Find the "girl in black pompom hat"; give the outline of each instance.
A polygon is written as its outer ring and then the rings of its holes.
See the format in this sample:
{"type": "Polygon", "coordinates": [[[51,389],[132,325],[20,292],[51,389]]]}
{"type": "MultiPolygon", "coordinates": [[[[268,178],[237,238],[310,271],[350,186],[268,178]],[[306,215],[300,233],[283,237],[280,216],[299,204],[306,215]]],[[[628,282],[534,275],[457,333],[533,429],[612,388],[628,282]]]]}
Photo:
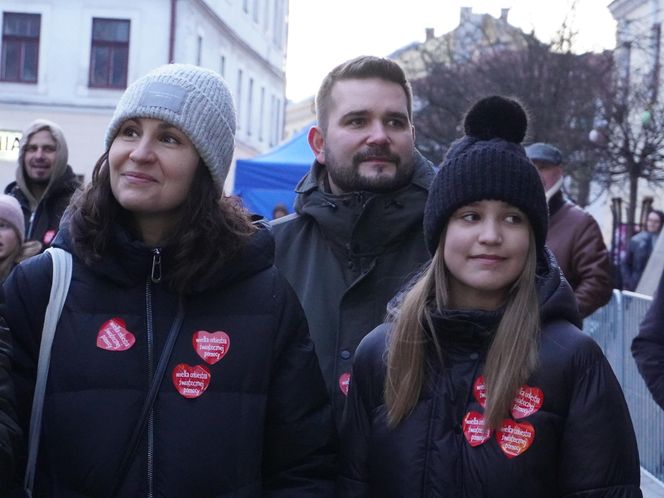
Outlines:
{"type": "Polygon", "coordinates": [[[452,145],[431,188],[424,216],[424,232],[433,260],[390,305],[387,321],[365,337],[356,352],[342,431],[342,458],[339,497],[548,497],[571,496],[598,497],[639,497],[640,470],[635,435],[622,391],[602,351],[590,337],[582,333],[574,295],[545,245],[548,217],[544,191],[537,172],[521,145],[527,130],[527,115],[517,100],[492,95],[475,103],[464,119],[465,136],[452,145]]]}

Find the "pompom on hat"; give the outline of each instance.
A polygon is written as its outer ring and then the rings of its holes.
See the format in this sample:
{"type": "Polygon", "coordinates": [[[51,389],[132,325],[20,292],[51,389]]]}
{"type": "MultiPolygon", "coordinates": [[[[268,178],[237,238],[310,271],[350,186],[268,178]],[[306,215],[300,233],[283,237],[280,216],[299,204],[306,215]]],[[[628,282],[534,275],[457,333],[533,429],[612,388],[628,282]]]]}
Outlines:
{"type": "Polygon", "coordinates": [[[123,122],[133,118],[147,118],[160,119],[173,125],[186,134],[207,166],[216,185],[221,189],[227,176],[234,152],[234,137],[236,129],[236,116],[231,94],[223,78],[218,74],[211,70],[188,64],[168,64],[156,68],[134,82],[126,89],[107,128],[105,138],[105,147],[109,149],[123,122]]]}
{"type": "Polygon", "coordinates": [[[527,127],[527,115],[522,106],[515,100],[499,96],[491,96],[478,100],[467,113],[464,122],[465,136],[455,142],[446,154],[442,165],[431,186],[424,212],[424,235],[429,252],[433,255],[438,247],[441,235],[451,216],[458,208],[482,200],[499,200],[515,206],[525,213],[533,229],[538,258],[544,257],[544,247],[548,226],[548,209],[542,183],[535,167],[528,158],[521,144],[525,136],[527,127]]]}
{"type": "Polygon", "coordinates": [[[0,219],[4,220],[13,227],[18,234],[20,242],[25,241],[25,219],[19,202],[12,196],[5,194],[0,194],[0,219]]]}

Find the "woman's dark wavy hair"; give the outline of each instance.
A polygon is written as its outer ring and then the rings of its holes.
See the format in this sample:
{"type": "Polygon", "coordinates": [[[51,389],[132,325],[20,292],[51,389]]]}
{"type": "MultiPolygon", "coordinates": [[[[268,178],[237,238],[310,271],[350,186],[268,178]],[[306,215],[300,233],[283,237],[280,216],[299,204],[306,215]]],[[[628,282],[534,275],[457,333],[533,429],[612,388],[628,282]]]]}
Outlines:
{"type": "MultiPolygon", "coordinates": [[[[168,281],[171,288],[180,293],[190,293],[194,282],[204,276],[218,271],[245,245],[249,237],[255,230],[247,213],[238,203],[223,196],[221,190],[214,184],[206,166],[201,159],[192,183],[191,189],[183,205],[181,217],[175,231],[164,244],[174,247],[173,270],[168,281]]],[[[75,253],[88,264],[99,261],[109,247],[114,226],[119,223],[134,232],[129,212],[120,206],[111,190],[108,151],[97,162],[93,170],[91,182],[72,202],[70,228],[75,253]]]]}

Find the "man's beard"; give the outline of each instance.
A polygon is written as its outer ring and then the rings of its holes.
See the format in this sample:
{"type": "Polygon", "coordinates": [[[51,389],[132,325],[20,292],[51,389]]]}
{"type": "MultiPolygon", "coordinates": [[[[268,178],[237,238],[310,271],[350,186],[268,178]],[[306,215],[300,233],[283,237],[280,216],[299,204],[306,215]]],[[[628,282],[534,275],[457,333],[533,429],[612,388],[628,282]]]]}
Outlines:
{"type": "Polygon", "coordinates": [[[44,186],[48,185],[50,180],[50,175],[49,177],[34,179],[26,175],[26,183],[29,185],[44,186]]]}
{"type": "Polygon", "coordinates": [[[381,193],[395,191],[407,185],[411,180],[414,168],[414,152],[409,161],[403,163],[398,155],[391,153],[388,146],[372,146],[366,150],[355,154],[351,160],[351,165],[340,165],[327,146],[325,150],[327,172],[333,183],[344,192],[363,191],[381,193]],[[360,164],[370,158],[380,158],[393,163],[395,167],[395,174],[391,176],[367,177],[360,175],[359,170],[360,164]]]}

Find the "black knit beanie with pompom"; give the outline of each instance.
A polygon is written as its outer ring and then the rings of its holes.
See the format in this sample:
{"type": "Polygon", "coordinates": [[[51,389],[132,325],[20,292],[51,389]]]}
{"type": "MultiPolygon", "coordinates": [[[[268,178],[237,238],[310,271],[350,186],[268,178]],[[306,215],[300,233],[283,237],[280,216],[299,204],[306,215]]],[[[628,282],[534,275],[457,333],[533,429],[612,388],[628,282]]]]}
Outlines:
{"type": "Polygon", "coordinates": [[[544,247],[548,226],[548,210],[543,186],[535,166],[529,160],[521,143],[525,136],[527,127],[527,116],[522,106],[515,100],[499,96],[490,96],[477,101],[467,113],[464,122],[465,136],[452,144],[430,189],[424,213],[424,233],[429,252],[433,255],[438,247],[442,232],[452,214],[460,207],[482,200],[499,200],[509,203],[524,212],[533,228],[538,258],[544,258],[544,247]]]}

